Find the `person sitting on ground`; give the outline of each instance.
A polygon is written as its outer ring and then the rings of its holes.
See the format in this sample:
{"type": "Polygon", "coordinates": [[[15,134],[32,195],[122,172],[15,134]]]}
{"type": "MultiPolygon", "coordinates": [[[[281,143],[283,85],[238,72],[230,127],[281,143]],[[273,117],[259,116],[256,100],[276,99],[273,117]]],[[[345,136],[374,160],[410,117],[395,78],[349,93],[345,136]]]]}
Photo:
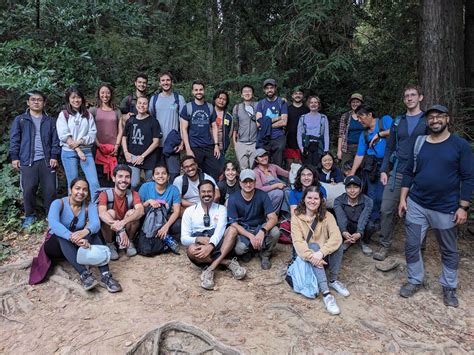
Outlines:
{"type": "Polygon", "coordinates": [[[122,145],[126,161],[129,165],[132,171],[131,184],[131,189],[136,190],[140,182],[141,171],[143,170],[145,175],[145,181],[151,181],[153,169],[156,164],[156,160],[157,156],[155,150],[159,145],[159,141],[162,135],[158,121],[153,117],[148,114],[148,99],[145,97],[140,97],[137,101],[136,107],[138,114],[132,116],[126,123],[122,140],[122,145]]]}
{"type": "MultiPolygon", "coordinates": [[[[175,178],[173,185],[177,187],[180,193],[181,199],[181,215],[183,214],[185,209],[190,206],[191,206],[200,202],[198,187],[199,183],[204,180],[210,180],[217,186],[214,179],[209,175],[201,171],[198,166],[195,157],[187,155],[181,159],[181,166],[185,174],[175,178]]],[[[220,193],[218,189],[215,194],[215,202],[219,201],[220,197],[220,193]]]]}
{"type": "Polygon", "coordinates": [[[322,166],[318,169],[319,175],[319,179],[321,182],[335,184],[343,182],[343,176],[341,170],[336,166],[334,156],[330,152],[326,152],[321,155],[320,162],[322,166]]]}
{"type": "Polygon", "coordinates": [[[230,195],[236,191],[240,190],[239,179],[240,170],[238,165],[235,161],[228,160],[225,162],[223,174],[224,178],[218,182],[218,186],[220,193],[221,197],[220,198],[219,203],[225,206],[230,195]]]}
{"type": "Polygon", "coordinates": [[[254,171],[249,169],[244,169],[240,175],[240,191],[230,195],[228,202],[228,214],[230,225],[226,232],[226,237],[232,235],[238,236],[234,251],[237,255],[242,256],[243,261],[248,261],[252,258],[254,253],[258,253],[261,259],[261,267],[265,270],[270,269],[272,264],[270,260],[271,254],[280,236],[280,232],[277,226],[278,218],[270,199],[267,193],[256,188],[256,175],[254,171]]]}
{"type": "MultiPolygon", "coordinates": [[[[76,259],[79,247],[89,248],[91,244],[96,245],[101,245],[103,244],[98,234],[100,227],[100,222],[97,207],[94,203],[90,202],[89,184],[84,178],[75,178],[71,183],[70,188],[71,192],[69,196],[64,198],[55,200],[52,204],[48,215],[48,219],[51,237],[45,241],[44,248],[47,256],[52,259],[65,258],[74,268],[79,273],[83,286],[85,290],[90,290],[97,286],[98,282],[86,266],[78,263],[76,259]]],[[[122,290],[121,286],[117,281],[113,279],[108,265],[98,266],[101,276],[100,285],[112,293],[118,292],[122,290]]]]}
{"type": "Polygon", "coordinates": [[[231,261],[226,258],[235,246],[237,240],[236,235],[232,235],[224,236],[227,220],[227,212],[225,207],[214,202],[216,189],[214,182],[210,180],[204,180],[199,183],[198,187],[200,202],[185,210],[182,218],[181,233],[181,242],[187,249],[187,254],[191,262],[199,266],[204,266],[201,276],[201,285],[204,289],[211,290],[214,288],[214,271],[220,265],[224,265],[231,271],[234,278],[239,280],[245,277],[246,269],[240,266],[235,259],[231,261]]]}
{"type": "Polygon", "coordinates": [[[164,164],[158,164],[153,170],[153,181],[147,182],[142,185],[139,190],[140,198],[143,203],[144,208],[150,207],[154,208],[158,208],[164,205],[167,212],[167,221],[158,231],[158,237],[162,239],[166,237],[169,234],[178,239],[181,227],[180,224],[180,214],[181,200],[179,190],[173,185],[168,183],[170,176],[167,166],[164,164]]]}
{"type": "Polygon", "coordinates": [[[98,206],[99,216],[101,220],[101,233],[109,248],[111,253],[111,260],[118,260],[119,256],[115,245],[114,236],[116,236],[116,241],[120,249],[126,249],[127,256],[131,257],[137,254],[133,241],[140,226],[140,220],[144,213],[144,208],[137,192],[129,190],[132,172],[129,166],[124,164],[119,164],[114,168],[113,175],[114,187],[101,192],[98,197],[98,206]]]}
{"type": "Polygon", "coordinates": [[[274,164],[269,164],[269,153],[263,148],[256,149],[256,157],[254,165],[254,170],[256,177],[256,188],[261,190],[267,192],[272,202],[275,211],[278,215],[281,209],[282,210],[289,213],[289,206],[288,201],[290,189],[287,186],[279,177],[280,176],[287,179],[289,178],[289,172],[274,164]]]}
{"type": "Polygon", "coordinates": [[[315,186],[319,188],[322,193],[324,198],[326,198],[326,192],[325,188],[321,185],[319,181],[318,174],[314,166],[305,164],[299,168],[295,181],[295,188],[290,191],[290,195],[289,199],[290,209],[291,215],[293,215],[295,210],[301,199],[305,189],[311,186],[315,186]]]}
{"type": "Polygon", "coordinates": [[[344,241],[343,246],[345,251],[352,245],[360,241],[360,245],[363,253],[368,256],[372,255],[372,250],[369,246],[371,236],[375,231],[375,227],[368,221],[373,207],[373,202],[369,197],[362,193],[361,186],[362,186],[361,179],[356,176],[347,176],[344,181],[346,192],[335,199],[334,208],[336,219],[344,241]]]}
{"type": "Polygon", "coordinates": [[[337,306],[335,298],[329,293],[329,287],[333,288],[341,295],[345,297],[351,295],[347,289],[337,278],[341,266],[343,253],[342,244],[342,238],[333,215],[326,211],[323,196],[318,187],[314,186],[310,186],[304,192],[301,200],[291,218],[293,245],[298,256],[311,264],[318,283],[319,290],[322,294],[324,303],[328,312],[335,315],[340,313],[339,307],[337,306]],[[326,264],[328,266],[330,275],[328,284],[325,269],[326,264]],[[313,234],[308,239],[310,228],[313,234]]]}

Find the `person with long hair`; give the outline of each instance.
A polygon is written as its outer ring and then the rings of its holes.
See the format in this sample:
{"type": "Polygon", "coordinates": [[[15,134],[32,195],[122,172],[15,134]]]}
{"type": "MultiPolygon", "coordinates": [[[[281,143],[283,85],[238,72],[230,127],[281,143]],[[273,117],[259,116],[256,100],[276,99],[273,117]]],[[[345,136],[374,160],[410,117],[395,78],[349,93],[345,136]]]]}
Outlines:
{"type": "Polygon", "coordinates": [[[227,160],[224,165],[224,169],[222,174],[224,178],[218,182],[217,185],[219,189],[220,193],[220,197],[219,204],[225,205],[230,195],[236,191],[240,190],[239,178],[240,170],[239,166],[235,161],[227,160]]]}
{"type": "Polygon", "coordinates": [[[343,176],[341,171],[336,165],[334,156],[329,151],[323,153],[320,158],[321,166],[318,168],[319,178],[320,182],[335,184],[343,182],[343,176]]]}
{"type": "Polygon", "coordinates": [[[223,169],[225,160],[225,154],[229,146],[230,146],[233,121],[232,115],[227,111],[227,109],[229,102],[229,97],[228,93],[224,90],[220,89],[214,93],[213,98],[214,113],[216,117],[215,121],[217,125],[218,135],[218,142],[221,153],[219,158],[219,162],[221,170],[223,169]]]}
{"type": "Polygon", "coordinates": [[[96,104],[88,110],[95,120],[97,131],[95,143],[96,145],[95,160],[99,181],[101,186],[113,186],[112,179],[112,173],[114,168],[117,164],[117,158],[123,134],[123,124],[121,120],[121,112],[116,107],[114,103],[114,89],[108,84],[104,83],[99,86],[96,93],[96,104]]]}
{"type": "Polygon", "coordinates": [[[342,244],[342,237],[333,214],[326,211],[323,195],[317,186],[310,186],[304,192],[301,200],[296,208],[291,220],[292,228],[292,242],[298,256],[303,260],[310,263],[318,284],[319,291],[323,296],[324,303],[328,312],[335,315],[340,313],[340,310],[333,295],[329,292],[329,287],[333,288],[340,294],[345,297],[350,295],[348,290],[337,278],[341,266],[343,253],[342,244]],[[327,265],[329,272],[329,283],[325,270],[327,265]]]}
{"type": "Polygon", "coordinates": [[[337,158],[342,161],[342,166],[346,162],[354,159],[357,150],[360,134],[364,131],[364,127],[360,122],[355,111],[360,105],[364,103],[364,100],[362,95],[358,93],[353,93],[350,98],[348,103],[350,107],[350,110],[344,113],[340,118],[338,138],[337,154],[337,158]]]}
{"type": "Polygon", "coordinates": [[[90,193],[93,197],[99,188],[99,184],[94,160],[91,149],[96,139],[97,130],[93,116],[86,110],[86,101],[82,92],[77,87],[70,87],[65,94],[65,109],[61,111],[56,122],[57,131],[60,142],[61,150],[61,157],[68,185],[78,176],[78,162],[90,186],[90,193]]]}
{"type": "Polygon", "coordinates": [[[311,165],[305,164],[298,169],[295,181],[294,188],[290,191],[289,202],[291,215],[292,214],[301,200],[302,196],[304,192],[308,187],[315,186],[319,188],[322,193],[324,198],[326,198],[326,191],[324,187],[320,183],[319,179],[319,175],[315,167],[311,165]]]}

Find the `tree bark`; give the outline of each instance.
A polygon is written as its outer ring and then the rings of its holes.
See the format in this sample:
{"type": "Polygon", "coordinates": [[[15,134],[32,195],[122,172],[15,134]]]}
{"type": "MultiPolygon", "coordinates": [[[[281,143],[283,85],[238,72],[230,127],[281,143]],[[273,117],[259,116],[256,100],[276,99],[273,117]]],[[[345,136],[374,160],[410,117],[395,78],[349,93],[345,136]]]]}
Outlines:
{"type": "Polygon", "coordinates": [[[467,99],[467,105],[474,105],[474,1],[470,0],[466,0],[465,3],[465,75],[466,87],[471,89],[471,92],[468,92],[467,99]]]}
{"type": "Polygon", "coordinates": [[[454,116],[459,111],[459,101],[456,97],[464,86],[464,43],[463,20],[463,0],[423,0],[421,11],[421,25],[419,46],[420,62],[420,82],[425,95],[424,103],[426,107],[439,103],[447,105],[454,116]]]}
{"type": "Polygon", "coordinates": [[[209,0],[207,10],[207,44],[207,73],[208,79],[212,79],[214,55],[213,45],[214,39],[214,10],[213,12],[214,4],[214,0],[209,0]]]}
{"type": "Polygon", "coordinates": [[[39,30],[40,28],[40,0],[36,0],[36,29],[39,30]]]}

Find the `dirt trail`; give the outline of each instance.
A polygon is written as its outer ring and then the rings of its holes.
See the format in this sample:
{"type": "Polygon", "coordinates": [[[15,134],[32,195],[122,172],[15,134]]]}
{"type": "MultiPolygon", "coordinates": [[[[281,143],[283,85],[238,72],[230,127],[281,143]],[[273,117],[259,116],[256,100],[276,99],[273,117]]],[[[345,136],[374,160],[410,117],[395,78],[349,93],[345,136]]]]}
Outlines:
{"type": "MultiPolygon", "coordinates": [[[[436,243],[430,237],[425,255],[425,263],[428,277],[427,286],[411,299],[403,299],[398,296],[399,286],[406,280],[401,242],[396,243],[394,256],[403,262],[398,269],[385,273],[375,270],[373,259],[363,256],[359,249],[353,247],[345,254],[340,278],[349,288],[351,296],[345,299],[336,295],[342,314],[336,317],[326,313],[321,299],[309,300],[292,292],[283,279],[290,253],[290,246],[278,245],[271,270],[263,271],[255,258],[248,265],[248,276],[242,281],[233,280],[229,272],[219,271],[216,276],[216,291],[207,291],[200,288],[199,269],[191,264],[185,256],[164,255],[153,258],[136,257],[129,259],[123,255],[119,261],[111,263],[112,271],[123,287],[124,293],[112,294],[101,288],[88,295],[83,292],[71,267],[62,263],[48,282],[32,287],[25,284],[29,269],[0,272],[0,305],[3,312],[0,318],[0,353],[56,353],[60,354],[81,353],[125,353],[146,332],[168,321],[177,320],[200,327],[213,335],[220,341],[245,353],[255,353],[352,352],[404,352],[425,351],[436,353],[474,353],[474,292],[473,288],[474,244],[461,241],[460,285],[458,293],[460,304],[459,309],[447,308],[442,304],[441,289],[437,281],[440,265],[436,243]]],[[[30,247],[18,257],[25,259],[36,251],[41,237],[34,236],[26,242],[30,247]]]]}

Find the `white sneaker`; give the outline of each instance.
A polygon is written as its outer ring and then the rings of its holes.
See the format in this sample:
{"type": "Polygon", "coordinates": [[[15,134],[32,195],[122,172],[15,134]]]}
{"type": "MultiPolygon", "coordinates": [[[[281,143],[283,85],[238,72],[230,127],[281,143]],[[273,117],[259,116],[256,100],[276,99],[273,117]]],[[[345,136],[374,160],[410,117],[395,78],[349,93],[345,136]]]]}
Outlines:
{"type": "Polygon", "coordinates": [[[327,311],[332,315],[336,315],[340,314],[340,310],[333,295],[329,294],[325,296],[323,296],[323,300],[327,311]]]}
{"type": "Polygon", "coordinates": [[[329,287],[333,288],[334,290],[342,296],[347,297],[351,294],[350,293],[343,283],[337,280],[333,281],[335,282],[329,282],[329,287]]]}
{"type": "Polygon", "coordinates": [[[373,252],[372,248],[369,247],[369,245],[362,242],[361,243],[361,248],[364,255],[371,256],[373,252]]]}

